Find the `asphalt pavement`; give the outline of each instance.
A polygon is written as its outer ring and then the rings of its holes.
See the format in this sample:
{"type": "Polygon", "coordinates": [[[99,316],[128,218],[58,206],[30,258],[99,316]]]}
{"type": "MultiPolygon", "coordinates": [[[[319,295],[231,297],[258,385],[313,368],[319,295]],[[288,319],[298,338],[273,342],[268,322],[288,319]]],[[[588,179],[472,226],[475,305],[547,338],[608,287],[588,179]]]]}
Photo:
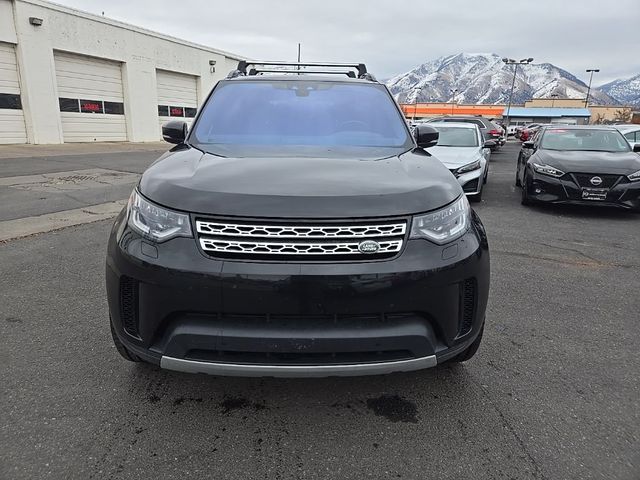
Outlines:
{"type": "MultiPolygon", "coordinates": [[[[106,243],[111,219],[0,243],[0,384],[0,479],[9,479],[384,479],[640,479],[640,312],[640,215],[592,208],[529,208],[521,206],[514,182],[517,145],[512,142],[493,156],[483,201],[475,207],[488,230],[492,263],[492,285],[483,345],[471,362],[411,373],[359,378],[296,379],[240,379],[182,374],[123,361],[111,343],[103,277],[106,243]]],[[[17,162],[0,163],[0,176],[36,174],[98,168],[140,173],[157,152],[104,153],[93,159],[73,155],[47,163],[41,159],[22,158],[27,167],[20,169],[17,162]]],[[[5,190],[2,212],[7,219],[115,199],[114,187],[105,187],[93,197],[87,191],[52,207],[49,202],[23,209],[16,192],[5,190]]]]}

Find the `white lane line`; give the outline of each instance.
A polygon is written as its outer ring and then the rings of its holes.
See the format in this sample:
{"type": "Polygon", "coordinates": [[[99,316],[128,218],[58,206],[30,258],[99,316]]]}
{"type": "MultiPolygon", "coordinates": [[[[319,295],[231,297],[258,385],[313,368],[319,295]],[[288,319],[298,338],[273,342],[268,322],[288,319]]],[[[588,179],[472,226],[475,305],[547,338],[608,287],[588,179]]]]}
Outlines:
{"type": "Polygon", "coordinates": [[[72,226],[81,225],[111,218],[116,216],[126,204],[128,200],[118,200],[120,201],[110,202],[57,212],[11,220],[4,221],[0,221],[0,242],[3,242],[37,234],[49,232],[72,226]]]}

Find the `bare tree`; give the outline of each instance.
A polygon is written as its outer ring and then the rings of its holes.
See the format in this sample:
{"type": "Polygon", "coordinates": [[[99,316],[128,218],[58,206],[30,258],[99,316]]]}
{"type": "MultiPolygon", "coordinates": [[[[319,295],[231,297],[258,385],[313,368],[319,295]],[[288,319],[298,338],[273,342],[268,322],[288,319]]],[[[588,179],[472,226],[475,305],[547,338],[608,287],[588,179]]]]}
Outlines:
{"type": "Polygon", "coordinates": [[[603,124],[606,122],[606,118],[604,114],[602,113],[597,113],[593,119],[592,123],[598,125],[603,124]]]}
{"type": "Polygon", "coordinates": [[[614,121],[618,123],[628,123],[630,122],[632,117],[632,113],[630,109],[619,109],[615,111],[614,116],[614,121]]]}

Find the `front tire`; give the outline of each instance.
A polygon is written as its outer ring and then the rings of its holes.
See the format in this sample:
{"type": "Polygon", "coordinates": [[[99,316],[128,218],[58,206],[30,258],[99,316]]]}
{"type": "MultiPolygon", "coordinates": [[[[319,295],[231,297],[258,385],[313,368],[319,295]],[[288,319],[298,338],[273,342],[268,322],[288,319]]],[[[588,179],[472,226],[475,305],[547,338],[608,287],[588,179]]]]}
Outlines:
{"type": "Polygon", "coordinates": [[[481,343],[483,335],[484,323],[478,335],[474,341],[469,347],[459,354],[450,360],[451,363],[458,363],[465,362],[471,359],[476,353],[481,343]]]}
{"type": "Polygon", "coordinates": [[[118,352],[122,357],[128,361],[135,362],[141,362],[142,360],[136,355],[132,352],[127,349],[122,343],[118,337],[116,333],[112,322],[110,322],[111,332],[112,338],[115,346],[118,352]]]}
{"type": "Polygon", "coordinates": [[[517,187],[521,187],[522,185],[519,178],[519,174],[521,159],[519,156],[516,169],[516,173],[515,184],[517,187]]]}
{"type": "Polygon", "coordinates": [[[521,204],[525,206],[528,206],[532,204],[532,202],[529,196],[528,191],[528,186],[526,172],[525,172],[523,177],[523,181],[521,187],[522,187],[521,200],[521,204]]]}

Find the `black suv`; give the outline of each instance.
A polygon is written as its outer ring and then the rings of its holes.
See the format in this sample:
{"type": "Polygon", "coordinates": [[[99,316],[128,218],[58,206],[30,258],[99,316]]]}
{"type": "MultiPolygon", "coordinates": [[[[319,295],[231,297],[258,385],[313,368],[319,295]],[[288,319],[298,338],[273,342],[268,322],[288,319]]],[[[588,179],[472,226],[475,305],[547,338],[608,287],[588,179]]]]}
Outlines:
{"type": "Polygon", "coordinates": [[[446,361],[466,361],[476,352],[482,336],[489,286],[489,254],[485,230],[450,171],[423,149],[436,144],[438,133],[424,124],[412,135],[389,91],[369,74],[363,64],[241,64],[214,87],[188,133],[185,123],[171,122],[163,127],[164,138],[177,145],[149,167],[132,193],[128,206],[117,217],[107,246],[106,281],[113,339],[119,352],[128,360],[151,362],[167,369],[223,375],[268,376],[317,376],[374,374],[429,368],[446,361]]]}

